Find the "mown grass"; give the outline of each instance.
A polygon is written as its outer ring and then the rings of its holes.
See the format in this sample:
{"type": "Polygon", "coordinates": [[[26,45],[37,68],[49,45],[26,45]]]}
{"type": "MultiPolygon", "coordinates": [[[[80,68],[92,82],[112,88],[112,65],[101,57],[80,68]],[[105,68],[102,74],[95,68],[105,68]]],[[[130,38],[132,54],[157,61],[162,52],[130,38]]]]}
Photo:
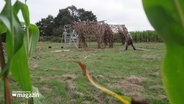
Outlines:
{"type": "MultiPolygon", "coordinates": [[[[97,82],[106,87],[119,94],[134,97],[138,97],[146,99],[152,104],[168,104],[168,101],[165,95],[162,84],[160,71],[161,63],[163,57],[165,52],[165,47],[163,43],[135,43],[135,47],[140,48],[145,50],[138,50],[134,51],[130,46],[128,51],[124,51],[124,47],[117,43],[115,44],[114,48],[97,49],[94,43],[89,43],[92,48],[84,49],[78,49],[74,48],[64,49],[61,48],[62,44],[58,43],[50,43],[44,42],[38,44],[36,54],[29,60],[31,71],[31,77],[33,85],[38,88],[40,92],[44,97],[42,101],[43,104],[120,104],[122,103],[110,96],[103,93],[99,90],[92,86],[82,75],[80,67],[76,64],[70,61],[80,61],[86,64],[89,71],[91,75],[97,82]],[[55,50],[68,50],[70,51],[56,52],[51,52],[55,50]],[[48,48],[49,45],[53,48],[48,48]]],[[[16,88],[12,87],[12,90],[17,90],[16,88]]],[[[12,82],[13,87],[15,82],[12,82]]]]}

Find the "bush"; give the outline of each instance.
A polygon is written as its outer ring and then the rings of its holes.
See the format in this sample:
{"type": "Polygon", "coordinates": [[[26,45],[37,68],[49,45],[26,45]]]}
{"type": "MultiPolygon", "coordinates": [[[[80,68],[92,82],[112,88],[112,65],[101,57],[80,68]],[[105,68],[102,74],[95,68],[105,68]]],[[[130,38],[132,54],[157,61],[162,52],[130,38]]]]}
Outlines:
{"type": "Polygon", "coordinates": [[[61,42],[62,41],[63,43],[63,38],[60,36],[42,36],[42,39],[39,40],[43,42],[48,42],[46,41],[51,42],[61,42]]]}

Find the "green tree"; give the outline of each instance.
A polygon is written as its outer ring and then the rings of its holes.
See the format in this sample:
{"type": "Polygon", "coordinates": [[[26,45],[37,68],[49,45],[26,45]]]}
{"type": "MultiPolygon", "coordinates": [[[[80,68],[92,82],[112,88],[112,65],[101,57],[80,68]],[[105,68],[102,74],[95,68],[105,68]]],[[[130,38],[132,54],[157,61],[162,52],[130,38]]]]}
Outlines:
{"type": "Polygon", "coordinates": [[[68,9],[62,9],[60,10],[59,11],[59,12],[57,16],[56,16],[54,20],[55,24],[55,27],[64,26],[65,24],[69,24],[72,23],[73,19],[74,20],[72,15],[70,13],[68,9]]]}
{"type": "Polygon", "coordinates": [[[40,35],[48,36],[52,35],[53,28],[54,24],[54,17],[52,15],[48,15],[48,17],[40,19],[42,20],[36,23],[36,24],[40,30],[40,35]]]}
{"type": "Polygon", "coordinates": [[[64,9],[59,10],[59,12],[57,16],[56,16],[54,20],[55,20],[55,25],[56,27],[63,26],[67,24],[70,24],[74,21],[96,21],[97,19],[96,15],[93,14],[92,11],[86,11],[86,10],[82,8],[78,9],[74,6],[72,6],[74,5],[70,6],[64,9]]]}
{"type": "Polygon", "coordinates": [[[93,11],[86,11],[83,9],[78,9],[79,21],[97,21],[97,17],[91,12],[93,11]]]}
{"type": "Polygon", "coordinates": [[[40,21],[36,23],[40,30],[40,34],[44,36],[56,35],[57,36],[62,34],[64,25],[69,24],[70,24],[75,21],[97,21],[97,19],[96,15],[93,14],[92,11],[87,11],[84,9],[83,8],[77,9],[77,7],[76,7],[72,5],[73,6],[66,7],[68,8],[60,9],[59,12],[55,18],[53,16],[49,15],[48,17],[44,18],[40,21]]]}

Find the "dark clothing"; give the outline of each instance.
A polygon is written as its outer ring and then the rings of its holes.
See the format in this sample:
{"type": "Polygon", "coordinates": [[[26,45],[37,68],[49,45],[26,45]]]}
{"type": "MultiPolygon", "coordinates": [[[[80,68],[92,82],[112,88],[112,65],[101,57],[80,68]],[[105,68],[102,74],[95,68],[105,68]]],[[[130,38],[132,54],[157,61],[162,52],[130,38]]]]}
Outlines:
{"type": "Polygon", "coordinates": [[[125,50],[127,50],[129,45],[131,45],[134,50],[136,50],[136,49],[133,44],[132,37],[130,33],[128,33],[126,38],[125,41],[125,47],[126,45],[125,50]]]}
{"type": "MultiPolygon", "coordinates": [[[[133,44],[134,43],[130,44],[135,51],[136,49],[133,44]]],[[[125,50],[129,49],[128,48],[128,45],[127,44],[125,50]]]]}

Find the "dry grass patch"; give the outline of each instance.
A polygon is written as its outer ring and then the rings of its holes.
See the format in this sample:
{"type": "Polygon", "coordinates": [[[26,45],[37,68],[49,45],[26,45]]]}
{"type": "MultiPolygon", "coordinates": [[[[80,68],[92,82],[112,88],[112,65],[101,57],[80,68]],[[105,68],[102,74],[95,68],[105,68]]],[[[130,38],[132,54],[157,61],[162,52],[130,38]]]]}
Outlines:
{"type": "Polygon", "coordinates": [[[127,77],[114,84],[112,84],[111,83],[110,88],[115,89],[120,89],[122,92],[123,93],[130,96],[141,96],[140,92],[141,93],[144,89],[145,90],[143,86],[140,84],[144,81],[147,80],[147,79],[143,77],[138,77],[133,75],[128,77],[127,77]]]}

